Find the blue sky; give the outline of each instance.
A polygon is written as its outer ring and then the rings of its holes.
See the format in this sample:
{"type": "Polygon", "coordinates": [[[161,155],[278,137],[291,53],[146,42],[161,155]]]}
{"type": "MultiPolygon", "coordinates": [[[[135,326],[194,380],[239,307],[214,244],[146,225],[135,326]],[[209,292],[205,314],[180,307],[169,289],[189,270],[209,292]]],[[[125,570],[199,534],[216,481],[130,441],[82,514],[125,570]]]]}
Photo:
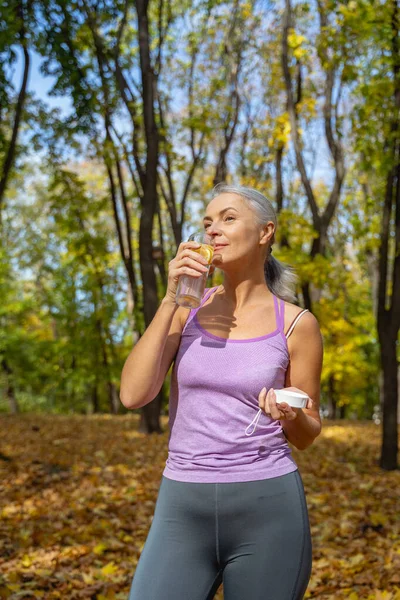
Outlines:
{"type": "MultiPolygon", "coordinates": [[[[40,67],[44,59],[35,52],[31,52],[31,67],[28,85],[28,90],[33,93],[43,101],[47,103],[50,108],[59,108],[65,116],[73,111],[73,106],[69,96],[51,96],[50,92],[55,80],[50,76],[41,74],[40,67]]],[[[318,156],[313,174],[313,180],[323,179],[328,186],[332,186],[334,173],[330,163],[330,157],[323,128],[323,124],[321,121],[318,125],[320,132],[318,136],[317,148],[318,156]]],[[[22,53],[19,48],[14,48],[18,58],[12,68],[12,82],[17,90],[19,90],[22,78],[22,53]]]]}
{"type": "MultiPolygon", "coordinates": [[[[31,66],[28,84],[28,90],[35,93],[36,96],[47,103],[50,108],[59,108],[66,114],[70,113],[72,109],[72,104],[70,98],[66,96],[62,97],[58,97],[50,96],[49,93],[54,83],[54,78],[48,76],[44,76],[40,71],[40,66],[44,59],[35,52],[31,51],[31,66]]],[[[16,90],[19,90],[22,79],[22,53],[20,49],[15,47],[14,49],[18,57],[12,68],[12,82],[16,90]]]]}

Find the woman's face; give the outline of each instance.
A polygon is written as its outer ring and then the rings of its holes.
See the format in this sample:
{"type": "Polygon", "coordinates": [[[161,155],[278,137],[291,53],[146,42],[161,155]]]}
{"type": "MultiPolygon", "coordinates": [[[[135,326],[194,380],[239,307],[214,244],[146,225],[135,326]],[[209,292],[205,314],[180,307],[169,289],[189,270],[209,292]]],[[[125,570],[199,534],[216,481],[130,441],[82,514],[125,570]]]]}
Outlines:
{"type": "Polygon", "coordinates": [[[204,229],[213,238],[214,252],[213,263],[220,268],[239,261],[265,261],[268,242],[273,235],[274,225],[272,221],[263,227],[258,225],[256,217],[253,211],[241,197],[232,193],[221,193],[208,204],[204,219],[204,229]]]}

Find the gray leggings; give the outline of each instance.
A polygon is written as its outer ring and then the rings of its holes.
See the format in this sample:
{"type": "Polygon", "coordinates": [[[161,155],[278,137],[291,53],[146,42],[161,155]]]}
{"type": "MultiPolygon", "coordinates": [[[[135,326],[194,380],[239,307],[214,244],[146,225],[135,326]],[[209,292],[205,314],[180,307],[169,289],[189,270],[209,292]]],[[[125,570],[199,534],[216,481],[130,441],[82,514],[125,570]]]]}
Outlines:
{"type": "Polygon", "coordinates": [[[312,548],[307,508],[301,476],[297,470],[289,474],[264,480],[235,483],[188,483],[162,478],[151,526],[133,578],[129,600],[212,600],[222,581],[225,600],[302,600],[311,576],[312,548]]]}

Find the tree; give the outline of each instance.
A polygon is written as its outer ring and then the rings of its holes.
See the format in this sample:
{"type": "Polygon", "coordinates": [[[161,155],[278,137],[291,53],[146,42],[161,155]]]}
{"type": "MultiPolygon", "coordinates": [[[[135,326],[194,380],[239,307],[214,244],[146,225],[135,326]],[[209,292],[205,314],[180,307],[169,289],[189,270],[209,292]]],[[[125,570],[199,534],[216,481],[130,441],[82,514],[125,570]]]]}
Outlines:
{"type": "MultiPolygon", "coordinates": [[[[344,154],[341,139],[342,135],[339,114],[339,105],[342,82],[338,68],[338,56],[330,52],[328,45],[334,36],[334,29],[328,24],[327,6],[325,2],[317,1],[320,26],[320,38],[318,42],[318,52],[324,74],[323,94],[324,104],[323,111],[326,140],[333,160],[335,172],[335,180],[329,196],[329,200],[321,216],[315,195],[307,172],[302,149],[302,143],[299,132],[299,114],[300,104],[303,100],[303,69],[302,60],[305,53],[302,48],[305,38],[296,34],[292,23],[293,17],[292,9],[290,0],[286,0],[283,20],[282,39],[282,65],[287,97],[287,106],[289,115],[291,135],[296,157],[296,162],[312,215],[313,226],[317,234],[313,240],[310,253],[310,258],[312,262],[318,254],[325,256],[328,229],[338,205],[345,174],[344,154]],[[296,97],[293,90],[292,70],[296,70],[296,97]],[[335,82],[339,88],[335,104],[333,99],[335,82]],[[291,66],[292,61],[295,65],[291,66]]],[[[305,282],[302,288],[305,308],[312,310],[312,300],[309,290],[309,283],[305,282]]],[[[316,294],[315,299],[320,298],[320,292],[316,294]]]]}
{"type": "Polygon", "coordinates": [[[17,152],[17,143],[23,117],[23,111],[26,99],[28,80],[30,69],[30,57],[27,24],[32,21],[31,0],[17,0],[4,7],[5,11],[1,22],[5,24],[5,32],[1,31],[0,56],[6,59],[4,63],[0,59],[0,158],[1,162],[0,179],[0,223],[6,189],[15,160],[17,152]],[[13,116],[10,110],[11,101],[10,92],[10,82],[6,79],[5,64],[10,65],[15,59],[15,53],[12,47],[15,43],[21,48],[23,55],[23,72],[21,85],[17,97],[13,116]]]}
{"type": "Polygon", "coordinates": [[[393,87],[389,126],[384,144],[389,159],[387,167],[384,202],[382,209],[382,223],[381,244],[379,252],[378,317],[377,321],[381,353],[381,362],[383,373],[383,432],[380,462],[381,467],[387,470],[393,470],[398,468],[397,456],[398,452],[398,379],[399,363],[397,355],[397,344],[400,328],[400,37],[400,8],[397,0],[393,0],[389,4],[388,16],[391,24],[390,51],[393,87]],[[394,238],[394,260],[390,257],[389,246],[391,237],[394,238]]]}
{"type": "Polygon", "coordinates": [[[398,1],[394,0],[383,5],[377,3],[373,5],[361,2],[343,9],[343,17],[353,37],[356,31],[359,47],[359,53],[366,58],[358,61],[356,72],[350,75],[356,83],[353,93],[355,101],[352,117],[354,132],[354,147],[358,154],[358,166],[364,198],[366,213],[372,212],[378,221],[375,230],[375,239],[367,241],[366,248],[376,297],[375,304],[382,373],[382,395],[383,423],[380,465],[383,469],[392,470],[398,468],[398,374],[399,366],[398,343],[400,324],[400,50],[400,22],[398,1]]]}

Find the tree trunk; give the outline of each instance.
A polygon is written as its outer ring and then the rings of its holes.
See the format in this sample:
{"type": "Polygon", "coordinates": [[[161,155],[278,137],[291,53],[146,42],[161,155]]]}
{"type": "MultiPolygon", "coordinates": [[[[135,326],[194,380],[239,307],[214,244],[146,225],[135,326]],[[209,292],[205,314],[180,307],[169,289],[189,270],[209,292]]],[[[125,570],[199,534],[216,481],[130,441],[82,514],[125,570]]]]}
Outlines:
{"type": "Polygon", "coordinates": [[[165,266],[166,260],[165,260],[164,237],[162,219],[161,208],[160,203],[158,198],[157,207],[157,214],[159,226],[159,255],[156,259],[153,251],[153,258],[156,260],[160,276],[163,289],[166,290],[168,283],[168,275],[165,266]]]}
{"type": "Polygon", "coordinates": [[[22,116],[26,95],[27,86],[30,67],[30,55],[28,51],[25,32],[25,22],[24,7],[22,2],[17,4],[16,16],[20,22],[21,26],[19,34],[22,46],[24,58],[24,68],[22,82],[17,102],[11,138],[6,154],[0,180],[0,224],[1,222],[1,211],[7,184],[12,167],[14,163],[18,135],[21,123],[22,116]]]}
{"type": "Polygon", "coordinates": [[[378,328],[383,376],[383,414],[382,445],[380,461],[381,468],[388,470],[398,469],[398,427],[398,376],[397,341],[400,328],[400,124],[399,120],[400,108],[400,59],[399,36],[399,9],[397,0],[392,0],[392,34],[391,41],[392,45],[393,75],[395,85],[394,96],[393,116],[390,133],[386,146],[392,161],[391,167],[387,175],[385,195],[383,205],[382,220],[381,243],[379,250],[378,318],[378,328]],[[394,261],[389,254],[389,241],[393,236],[395,244],[394,261]],[[391,282],[392,286],[391,295],[387,291],[391,282]],[[392,271],[389,273],[389,267],[392,263],[392,271]],[[394,212],[394,228],[392,216],[394,212]]]}
{"type": "Polygon", "coordinates": [[[238,83],[237,80],[237,72],[240,70],[238,65],[235,70],[236,71],[235,80],[235,88],[231,95],[231,101],[235,111],[232,121],[231,123],[229,118],[224,131],[224,141],[219,153],[213,184],[214,186],[220,183],[225,183],[228,175],[227,162],[228,154],[232,143],[239,118],[240,102],[240,97],[237,88],[238,83]]]}
{"type": "Polygon", "coordinates": [[[329,377],[328,386],[328,419],[332,419],[332,420],[336,418],[336,411],[337,407],[335,393],[334,383],[335,383],[333,374],[329,377]]]}
{"type": "MultiPolygon", "coordinates": [[[[138,35],[143,105],[143,112],[146,146],[146,162],[139,235],[140,265],[143,288],[144,316],[146,327],[149,326],[157,311],[158,305],[157,285],[154,267],[152,235],[154,218],[157,207],[157,174],[159,154],[159,139],[155,115],[155,102],[157,90],[157,80],[151,63],[149,26],[148,19],[148,0],[136,0],[135,6],[138,19],[138,35]]],[[[161,433],[160,418],[160,394],[151,402],[142,408],[141,423],[141,430],[150,433],[154,431],[161,433]]]]}
{"type": "Polygon", "coordinates": [[[309,282],[305,282],[302,286],[303,306],[311,312],[312,312],[312,306],[310,290],[310,286],[309,282]]]}
{"type": "Polygon", "coordinates": [[[397,456],[398,452],[398,431],[397,427],[398,415],[398,376],[397,341],[400,323],[400,159],[399,152],[396,153],[396,139],[393,143],[393,155],[397,158],[398,164],[388,173],[382,220],[381,245],[379,251],[378,317],[377,325],[380,347],[381,364],[383,375],[383,416],[382,443],[380,465],[384,470],[393,470],[398,468],[397,456]],[[390,260],[389,251],[389,243],[391,224],[392,205],[395,200],[396,226],[395,257],[393,267],[393,273],[388,277],[390,260]],[[392,294],[389,298],[389,305],[387,309],[387,287],[389,278],[392,278],[393,284],[392,294]]]}
{"type": "Polygon", "coordinates": [[[397,459],[398,451],[398,433],[397,412],[398,396],[397,398],[398,386],[398,368],[395,339],[386,336],[381,339],[381,361],[383,373],[383,416],[382,439],[382,445],[380,463],[381,468],[388,470],[394,470],[398,468],[398,463],[397,459]]]}
{"type": "Polygon", "coordinates": [[[162,397],[162,392],[160,392],[154,400],[142,408],[140,416],[139,431],[143,433],[163,433],[160,422],[160,417],[162,397]]]}
{"type": "Polygon", "coordinates": [[[97,382],[93,385],[92,392],[90,406],[90,408],[91,414],[95,414],[99,412],[99,406],[98,389],[97,382]]]}
{"type": "Polygon", "coordinates": [[[9,404],[11,414],[17,414],[20,412],[17,400],[15,396],[15,393],[12,381],[12,370],[5,358],[3,358],[1,364],[4,371],[6,375],[6,387],[5,394],[9,404]]]}
{"type": "Polygon", "coordinates": [[[400,423],[400,366],[399,366],[397,371],[398,383],[398,388],[397,390],[398,398],[397,421],[399,425],[400,423]]]}
{"type": "Polygon", "coordinates": [[[116,387],[115,384],[110,381],[109,381],[107,385],[108,385],[109,400],[110,406],[110,412],[113,414],[117,414],[119,413],[120,405],[119,395],[116,387]]]}

